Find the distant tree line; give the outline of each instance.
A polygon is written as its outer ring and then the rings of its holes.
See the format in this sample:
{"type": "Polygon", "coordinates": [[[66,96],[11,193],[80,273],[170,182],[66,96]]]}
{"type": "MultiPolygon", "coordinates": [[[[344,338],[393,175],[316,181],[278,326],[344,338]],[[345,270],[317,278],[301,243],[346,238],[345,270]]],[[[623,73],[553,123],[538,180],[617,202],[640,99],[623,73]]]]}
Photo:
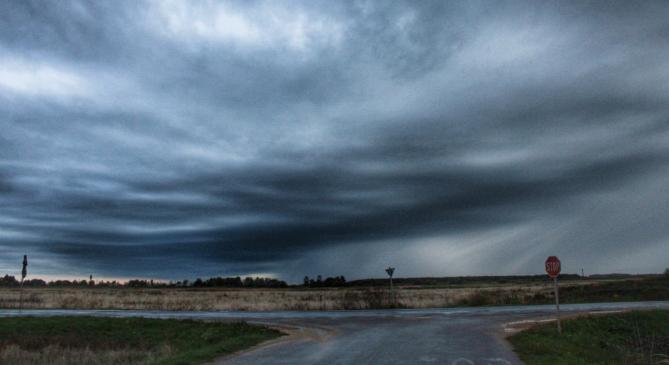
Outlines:
{"type": "MultiPolygon", "coordinates": [[[[88,287],[111,288],[117,287],[140,288],[165,288],[188,287],[215,287],[238,288],[279,288],[288,287],[287,283],[278,279],[261,277],[247,277],[243,279],[240,277],[213,277],[205,280],[198,278],[192,282],[188,280],[167,282],[150,280],[135,279],[124,282],[99,280],[101,281],[87,280],[56,280],[47,282],[41,279],[35,279],[25,280],[23,284],[26,287],[88,287]]],[[[16,287],[20,286],[20,281],[13,276],[7,275],[0,277],[0,287],[16,287]]]]}
{"type": "MultiPolygon", "coordinates": [[[[19,286],[20,282],[13,276],[5,275],[4,277],[0,277],[0,286],[19,286]]],[[[24,282],[24,286],[46,286],[47,284],[44,280],[38,279],[33,279],[29,280],[25,280],[24,282]]]]}
{"type": "Polygon", "coordinates": [[[288,287],[287,283],[284,281],[272,278],[260,277],[247,277],[242,280],[239,276],[235,277],[215,277],[205,280],[199,278],[194,281],[192,285],[194,287],[217,287],[240,288],[281,288],[288,287]]]}
{"type": "MultiPolygon", "coordinates": [[[[193,281],[186,280],[180,281],[164,281],[135,279],[124,282],[99,280],[95,282],[92,277],[88,280],[56,280],[47,282],[39,278],[25,280],[23,286],[28,287],[87,287],[110,288],[246,288],[284,288],[289,286],[285,281],[272,278],[260,277],[214,277],[207,279],[198,278],[193,281]]],[[[546,281],[546,275],[526,275],[522,276],[488,276],[454,277],[394,278],[396,285],[438,286],[488,284],[491,283],[508,284],[534,282],[542,282],[546,281]]],[[[305,275],[302,284],[290,286],[301,286],[309,288],[334,287],[384,287],[388,285],[388,279],[362,279],[347,282],[344,276],[328,277],[324,279],[319,275],[314,278],[305,275]]],[[[0,276],[0,287],[20,287],[20,281],[13,276],[5,275],[4,277],[0,276]]],[[[627,277],[631,275],[623,274],[608,274],[606,275],[592,275],[588,278],[602,279],[627,277]]],[[[564,274],[560,276],[561,280],[581,280],[580,275],[572,274],[564,274]]],[[[664,275],[669,277],[669,267],[664,271],[664,275]]]]}
{"type": "MultiPolygon", "coordinates": [[[[414,286],[444,286],[475,285],[495,283],[500,284],[507,284],[539,282],[546,282],[547,274],[541,274],[539,275],[524,275],[502,276],[468,276],[446,277],[424,277],[402,278],[394,278],[393,280],[396,285],[414,286]]],[[[363,279],[351,281],[347,283],[348,286],[371,287],[384,287],[388,285],[388,278],[381,279],[363,279]]],[[[581,280],[582,276],[575,274],[560,274],[560,280],[581,280]]]]}
{"type": "MultiPolygon", "coordinates": [[[[23,286],[28,287],[44,287],[48,286],[55,287],[77,287],[100,286],[114,286],[123,285],[113,281],[106,282],[102,281],[96,283],[92,280],[56,280],[47,282],[44,280],[36,278],[23,281],[23,286]]],[[[20,281],[13,276],[5,275],[4,277],[0,277],[0,287],[7,287],[20,286],[20,281]]]]}
{"type": "Polygon", "coordinates": [[[305,276],[303,280],[303,287],[341,287],[346,286],[346,280],[344,276],[328,277],[324,280],[323,280],[321,275],[318,275],[315,279],[305,276]]]}

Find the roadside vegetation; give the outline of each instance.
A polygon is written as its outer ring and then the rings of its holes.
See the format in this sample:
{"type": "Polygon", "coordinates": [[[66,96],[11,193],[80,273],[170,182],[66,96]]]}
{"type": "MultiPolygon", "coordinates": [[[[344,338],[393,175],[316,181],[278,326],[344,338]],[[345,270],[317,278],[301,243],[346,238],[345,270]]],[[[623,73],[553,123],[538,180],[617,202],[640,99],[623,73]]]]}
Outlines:
{"type": "Polygon", "coordinates": [[[242,322],[234,323],[206,322],[187,320],[133,318],[65,317],[39,318],[35,317],[17,317],[13,318],[0,318],[0,364],[20,364],[24,365],[39,364],[61,365],[96,364],[102,365],[131,364],[174,365],[199,364],[217,357],[244,349],[281,335],[279,331],[259,326],[253,326],[242,322]]]}
{"type": "Polygon", "coordinates": [[[669,311],[642,311],[621,314],[595,315],[562,321],[563,333],[558,336],[554,323],[541,325],[519,333],[509,338],[520,358],[528,365],[664,365],[669,364],[669,311]]]}
{"type": "MultiPolygon", "coordinates": [[[[416,282],[429,282],[427,278],[414,280],[414,285],[397,284],[393,293],[385,285],[330,287],[325,285],[337,282],[328,278],[319,282],[318,277],[310,286],[274,287],[219,287],[217,278],[202,281],[208,286],[170,287],[107,287],[103,286],[63,287],[54,286],[38,287],[24,287],[22,296],[17,286],[0,287],[0,308],[11,309],[19,308],[20,298],[23,297],[23,309],[123,309],[179,311],[183,310],[202,311],[232,310],[239,311],[302,310],[344,310],[394,308],[423,308],[471,306],[550,304],[554,302],[552,282],[545,277],[526,277],[447,278],[433,279],[436,285],[415,285],[416,282]]],[[[662,275],[644,276],[615,276],[560,279],[560,298],[562,303],[664,300],[669,300],[669,276],[662,275]]],[[[345,282],[341,276],[338,282],[345,282]]]]}
{"type": "MultiPolygon", "coordinates": [[[[646,301],[669,300],[669,275],[657,275],[638,278],[617,279],[611,279],[599,281],[582,281],[561,282],[559,292],[560,302],[564,304],[575,303],[617,302],[636,301],[646,301]]],[[[506,291],[502,289],[497,289],[485,291],[481,290],[477,292],[463,304],[476,306],[497,305],[514,305],[551,304],[555,302],[554,293],[551,288],[546,287],[542,290],[534,291],[506,291]]]]}

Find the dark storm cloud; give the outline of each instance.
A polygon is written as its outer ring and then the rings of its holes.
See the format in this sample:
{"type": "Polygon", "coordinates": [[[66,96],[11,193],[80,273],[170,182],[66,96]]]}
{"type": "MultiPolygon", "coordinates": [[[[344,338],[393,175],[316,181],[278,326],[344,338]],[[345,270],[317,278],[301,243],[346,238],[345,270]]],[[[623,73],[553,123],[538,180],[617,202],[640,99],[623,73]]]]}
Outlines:
{"type": "Polygon", "coordinates": [[[191,277],[196,275],[275,274],[293,280],[307,274],[375,275],[385,263],[396,263],[406,275],[427,275],[537,272],[546,253],[558,253],[573,269],[586,265],[591,271],[658,271],[666,264],[667,213],[669,172],[669,63],[669,6],[665,3],[497,3],[494,8],[485,3],[354,3],[174,2],[55,3],[12,1],[0,5],[0,209],[0,246],[7,252],[0,264],[7,272],[14,269],[13,255],[28,251],[38,260],[37,273],[68,275],[95,272],[107,276],[191,277]]]}

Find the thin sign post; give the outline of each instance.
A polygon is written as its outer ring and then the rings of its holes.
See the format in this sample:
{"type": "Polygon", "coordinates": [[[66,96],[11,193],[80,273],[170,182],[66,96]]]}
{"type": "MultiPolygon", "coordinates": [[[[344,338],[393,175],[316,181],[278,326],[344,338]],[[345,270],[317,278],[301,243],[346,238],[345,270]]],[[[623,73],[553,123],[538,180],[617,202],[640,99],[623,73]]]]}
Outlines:
{"type": "Polygon", "coordinates": [[[557,325],[558,333],[561,334],[560,310],[559,303],[558,276],[561,271],[561,263],[559,259],[555,256],[551,256],[546,259],[545,265],[545,269],[548,275],[553,279],[554,283],[554,292],[556,304],[557,321],[557,325]]]}
{"type": "Polygon", "coordinates": [[[20,289],[20,298],[19,313],[21,313],[22,307],[22,291],[23,285],[25,278],[27,275],[27,268],[28,264],[27,255],[24,255],[22,266],[21,278],[20,289]]]}
{"type": "Polygon", "coordinates": [[[395,270],[395,268],[391,267],[389,267],[385,270],[388,275],[389,275],[390,281],[390,286],[391,290],[393,289],[393,285],[392,280],[393,274],[395,270]]]}
{"type": "Polygon", "coordinates": [[[390,291],[393,302],[393,306],[395,303],[395,297],[393,287],[393,283],[392,279],[395,269],[396,268],[390,267],[389,267],[385,270],[389,277],[390,281],[390,291]]]}

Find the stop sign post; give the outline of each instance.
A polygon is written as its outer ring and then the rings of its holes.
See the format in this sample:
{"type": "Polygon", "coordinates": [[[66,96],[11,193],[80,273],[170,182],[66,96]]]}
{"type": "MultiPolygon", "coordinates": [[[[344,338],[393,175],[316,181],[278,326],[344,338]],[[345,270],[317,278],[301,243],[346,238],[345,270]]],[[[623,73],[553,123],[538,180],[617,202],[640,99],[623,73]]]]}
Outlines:
{"type": "Polygon", "coordinates": [[[545,269],[548,275],[553,279],[554,283],[554,292],[556,304],[557,321],[557,325],[558,333],[561,334],[560,310],[559,303],[559,298],[558,283],[557,278],[561,271],[561,263],[557,256],[551,256],[546,259],[545,264],[545,269]]]}

